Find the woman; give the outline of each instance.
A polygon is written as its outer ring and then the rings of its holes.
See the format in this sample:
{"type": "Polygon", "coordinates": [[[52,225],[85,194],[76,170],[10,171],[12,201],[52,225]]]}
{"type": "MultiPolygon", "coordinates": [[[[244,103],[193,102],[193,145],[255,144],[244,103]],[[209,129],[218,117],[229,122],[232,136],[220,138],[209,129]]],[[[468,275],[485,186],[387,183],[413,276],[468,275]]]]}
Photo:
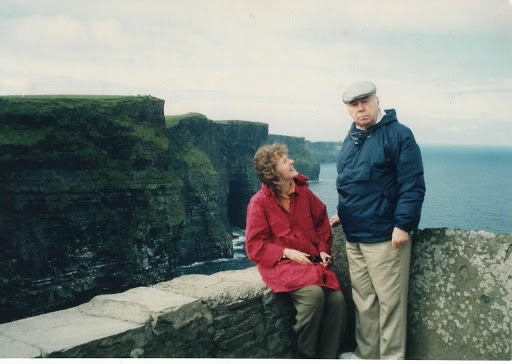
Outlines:
{"type": "Polygon", "coordinates": [[[257,176],[262,182],[262,188],[252,197],[247,210],[246,237],[246,248],[249,259],[256,264],[264,282],[276,293],[287,292],[291,297],[297,312],[296,323],[293,328],[297,337],[298,357],[336,358],[345,324],[345,301],[335,273],[329,269],[331,262],[330,250],[332,239],[330,227],[325,206],[309,189],[306,182],[308,178],[298,173],[293,166],[293,160],[287,158],[287,146],[275,144],[262,146],[256,153],[253,160],[257,176]]]}

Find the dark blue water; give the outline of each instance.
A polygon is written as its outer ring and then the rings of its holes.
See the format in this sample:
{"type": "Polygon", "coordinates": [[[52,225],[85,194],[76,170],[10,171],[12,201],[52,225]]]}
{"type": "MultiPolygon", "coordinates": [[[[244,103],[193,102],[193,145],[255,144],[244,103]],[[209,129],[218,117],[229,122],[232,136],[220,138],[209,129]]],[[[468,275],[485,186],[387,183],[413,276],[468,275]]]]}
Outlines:
{"type": "MultiPolygon", "coordinates": [[[[468,230],[482,230],[508,233],[512,232],[512,148],[461,146],[421,146],[427,189],[419,229],[444,227],[468,230]]],[[[177,269],[176,275],[191,274],[210,274],[220,271],[246,268],[254,265],[246,258],[244,242],[243,230],[234,230],[234,258],[198,263],[177,269]]],[[[310,183],[310,189],[326,204],[329,216],[336,214],[337,196],[335,187],[336,171],[335,163],[321,165],[319,181],[310,183]]]]}

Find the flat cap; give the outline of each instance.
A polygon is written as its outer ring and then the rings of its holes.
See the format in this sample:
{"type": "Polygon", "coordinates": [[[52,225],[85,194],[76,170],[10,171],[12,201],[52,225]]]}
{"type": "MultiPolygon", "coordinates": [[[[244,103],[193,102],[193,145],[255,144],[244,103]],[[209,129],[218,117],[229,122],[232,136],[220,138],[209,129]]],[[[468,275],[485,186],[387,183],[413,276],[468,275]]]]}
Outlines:
{"type": "Polygon", "coordinates": [[[369,82],[357,82],[348,87],[343,94],[343,102],[348,103],[354,100],[371,95],[376,93],[376,87],[373,83],[369,82]]]}

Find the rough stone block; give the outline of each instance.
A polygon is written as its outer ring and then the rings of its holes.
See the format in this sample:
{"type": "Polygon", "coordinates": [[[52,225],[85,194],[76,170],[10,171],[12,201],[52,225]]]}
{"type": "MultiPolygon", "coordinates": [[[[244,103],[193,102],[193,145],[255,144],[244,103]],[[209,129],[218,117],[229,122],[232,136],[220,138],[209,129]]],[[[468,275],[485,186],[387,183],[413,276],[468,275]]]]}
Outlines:
{"type": "Polygon", "coordinates": [[[198,299],[149,287],[140,287],[118,294],[97,296],[87,304],[79,306],[80,311],[91,315],[111,317],[147,324],[151,327],[154,338],[143,347],[138,348],[137,357],[201,357],[209,354],[213,345],[209,329],[213,323],[212,315],[198,299]],[[192,350],[190,344],[202,342],[201,349],[192,350]]]}
{"type": "Polygon", "coordinates": [[[407,358],[412,359],[479,360],[511,360],[512,270],[512,234],[497,234],[481,231],[462,231],[450,229],[428,229],[415,234],[411,262],[411,277],[409,291],[409,329],[407,358]]]}
{"type": "Polygon", "coordinates": [[[263,318],[260,313],[256,315],[248,316],[244,319],[240,319],[235,322],[232,326],[221,329],[216,329],[215,333],[214,338],[217,342],[228,340],[243,333],[254,330],[255,327],[262,323],[263,318]]]}
{"type": "Polygon", "coordinates": [[[0,335],[0,358],[36,358],[41,357],[41,352],[38,348],[10,338],[2,335],[0,335]]]}
{"type": "Polygon", "coordinates": [[[160,331],[159,324],[164,323],[171,324],[173,330],[178,330],[187,325],[194,320],[204,318],[206,325],[212,325],[212,316],[197,299],[148,287],[138,287],[119,294],[105,295],[98,296],[89,302],[78,307],[81,312],[91,315],[116,318],[141,323],[151,323],[157,335],[160,331]]]}
{"type": "Polygon", "coordinates": [[[199,299],[210,309],[214,309],[219,306],[226,306],[231,305],[239,301],[246,301],[251,298],[260,297],[262,292],[266,289],[266,285],[262,282],[256,267],[240,271],[226,271],[207,276],[203,275],[188,275],[179,277],[170,281],[159,283],[153,287],[165,291],[172,292],[199,299]]]}
{"type": "Polygon", "coordinates": [[[243,310],[228,315],[218,316],[214,318],[214,326],[216,330],[229,330],[235,327],[239,326],[248,328],[253,327],[262,320],[261,310],[261,306],[259,307],[252,307],[248,310],[243,310]]]}
{"type": "MultiPolygon", "coordinates": [[[[42,357],[53,356],[76,357],[94,356],[105,357],[129,357],[131,350],[144,344],[148,336],[143,325],[131,322],[104,317],[96,317],[83,314],[76,308],[72,308],[0,325],[0,336],[6,337],[40,349],[42,357]]],[[[0,348],[2,354],[6,348],[0,348]]]]}
{"type": "Polygon", "coordinates": [[[292,343],[293,332],[291,326],[288,326],[279,331],[275,331],[271,334],[267,336],[267,345],[270,356],[279,354],[287,350],[290,350],[292,343]]]}

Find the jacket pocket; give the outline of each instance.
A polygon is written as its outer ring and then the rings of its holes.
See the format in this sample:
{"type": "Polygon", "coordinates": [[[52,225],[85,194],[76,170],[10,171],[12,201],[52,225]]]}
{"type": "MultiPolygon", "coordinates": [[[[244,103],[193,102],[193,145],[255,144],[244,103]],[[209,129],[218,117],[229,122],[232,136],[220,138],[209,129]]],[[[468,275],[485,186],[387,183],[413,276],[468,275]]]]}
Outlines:
{"type": "Polygon", "coordinates": [[[316,271],[313,269],[314,265],[304,265],[291,261],[286,261],[277,265],[278,271],[278,277],[282,284],[287,288],[293,290],[312,284],[318,280],[316,271]]]}
{"type": "Polygon", "coordinates": [[[345,169],[340,173],[338,174],[336,182],[337,186],[341,186],[346,184],[355,182],[368,181],[370,178],[370,166],[362,166],[357,168],[349,169],[345,169]]]}

